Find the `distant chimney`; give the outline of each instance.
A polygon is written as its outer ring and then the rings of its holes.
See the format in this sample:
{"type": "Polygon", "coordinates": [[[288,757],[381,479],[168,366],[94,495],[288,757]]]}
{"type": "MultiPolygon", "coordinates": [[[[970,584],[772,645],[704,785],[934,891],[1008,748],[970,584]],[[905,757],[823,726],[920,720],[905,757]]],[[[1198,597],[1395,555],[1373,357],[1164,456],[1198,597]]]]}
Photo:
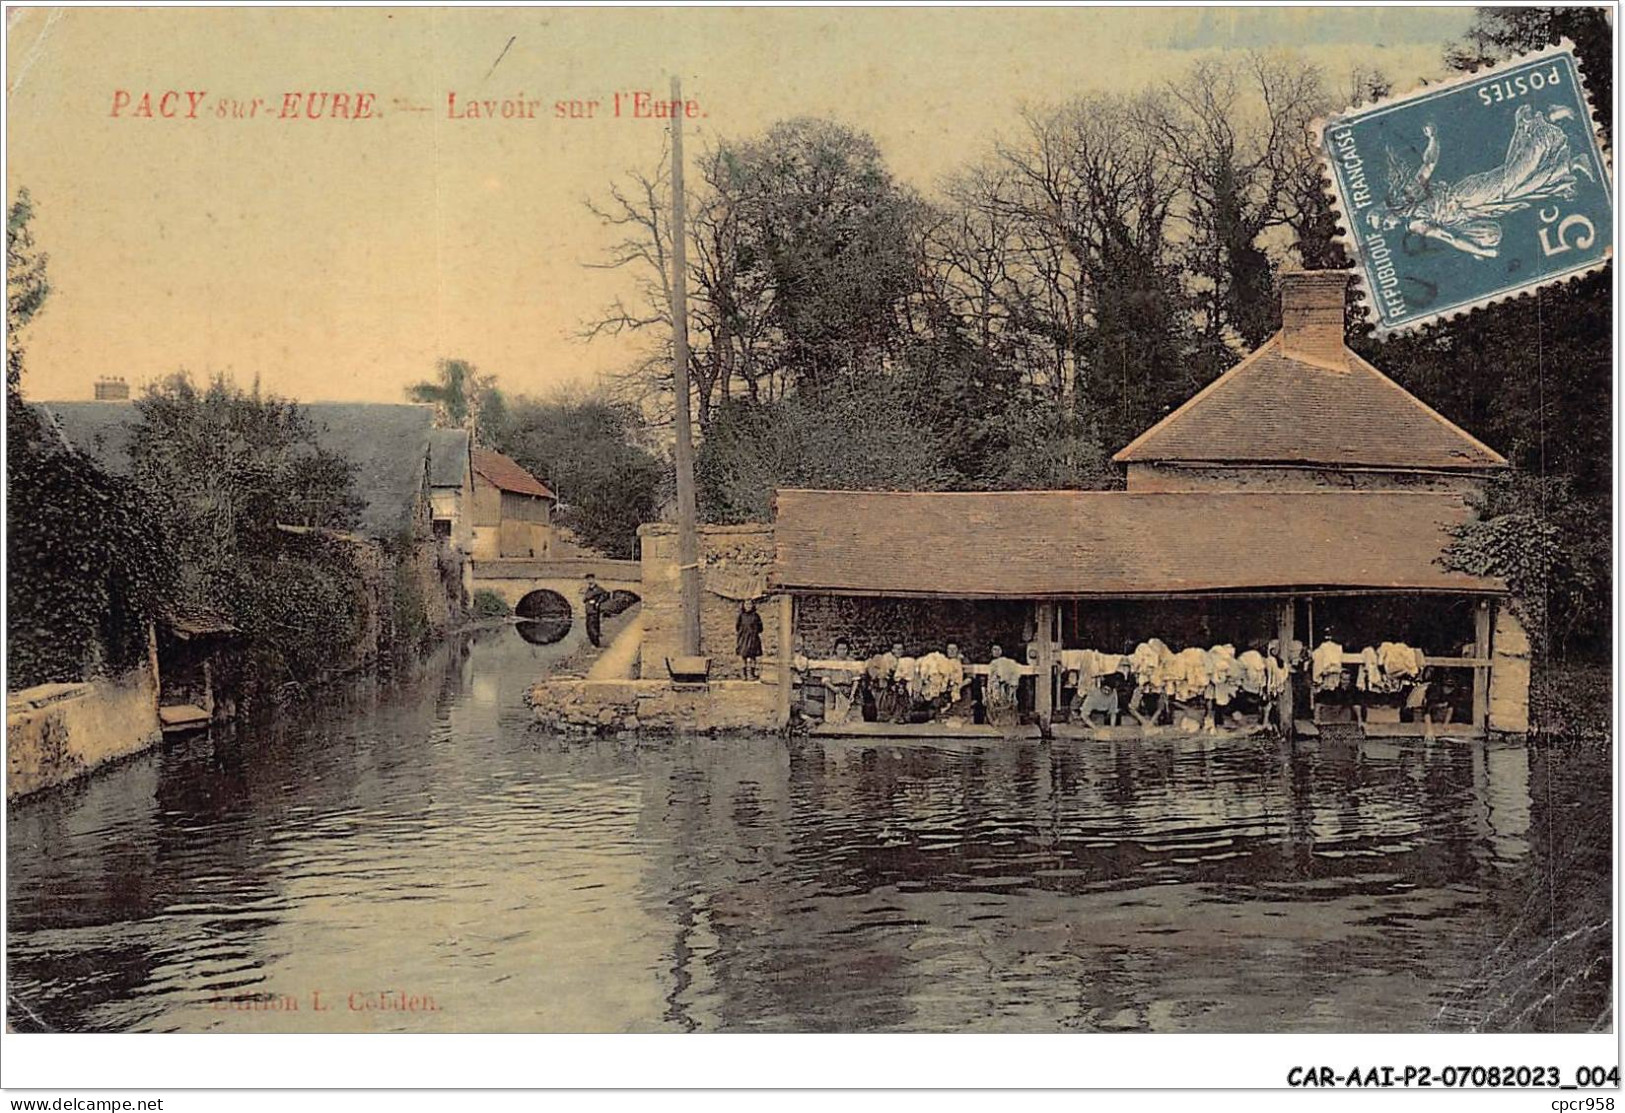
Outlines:
{"type": "Polygon", "coordinates": [[[1350,272],[1331,270],[1285,272],[1282,276],[1282,348],[1287,354],[1323,363],[1343,364],[1345,340],[1345,298],[1350,272]]]}
{"type": "Polygon", "coordinates": [[[98,401],[127,401],[130,396],[130,389],[128,383],[121,377],[103,377],[94,383],[94,399],[98,401]]]}

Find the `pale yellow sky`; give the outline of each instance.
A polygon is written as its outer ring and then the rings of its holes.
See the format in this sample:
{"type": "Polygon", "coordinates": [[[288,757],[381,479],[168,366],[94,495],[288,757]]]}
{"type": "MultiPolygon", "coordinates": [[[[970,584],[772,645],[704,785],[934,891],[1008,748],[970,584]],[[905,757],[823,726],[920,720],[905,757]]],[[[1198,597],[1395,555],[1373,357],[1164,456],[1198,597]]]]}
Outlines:
{"type": "Polygon", "coordinates": [[[579,327],[626,286],[626,277],[583,266],[600,258],[608,238],[581,204],[629,166],[651,167],[662,149],[662,123],[625,118],[553,119],[554,101],[666,88],[674,65],[708,115],[685,128],[691,150],[715,135],[745,136],[791,114],[829,115],[874,134],[898,176],[931,193],[936,180],[1014,129],[1019,106],[1101,89],[1131,90],[1176,74],[1202,50],[1291,47],[1324,66],[1338,84],[1355,64],[1382,68],[1402,89],[1442,73],[1441,48],[1468,26],[1472,10],[1343,8],[1314,9],[33,9],[8,11],[8,200],[26,185],[37,203],[36,236],[49,257],[54,294],[29,331],[26,393],[35,398],[87,398],[97,376],[120,373],[137,385],[177,369],[226,372],[302,400],[396,400],[442,356],[466,357],[519,393],[590,380],[630,359],[626,344],[578,341],[579,327]],[[316,90],[376,95],[375,120],[275,120],[284,93],[316,90]],[[462,101],[521,97],[544,102],[539,119],[449,119],[449,92],[462,101]],[[142,92],[203,91],[197,120],[135,117],[142,92]],[[257,119],[218,118],[225,99],[266,102],[257,119]],[[132,102],[112,116],[118,90],[132,102]]]}

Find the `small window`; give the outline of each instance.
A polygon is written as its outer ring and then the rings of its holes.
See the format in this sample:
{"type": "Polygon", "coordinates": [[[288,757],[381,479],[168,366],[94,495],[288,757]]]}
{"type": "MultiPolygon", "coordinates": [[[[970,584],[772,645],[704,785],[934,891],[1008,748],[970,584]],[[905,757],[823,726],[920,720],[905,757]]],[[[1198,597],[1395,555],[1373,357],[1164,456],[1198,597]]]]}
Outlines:
{"type": "Polygon", "coordinates": [[[452,522],[448,519],[435,519],[433,522],[433,531],[435,536],[441,538],[450,538],[452,530],[452,522]]]}

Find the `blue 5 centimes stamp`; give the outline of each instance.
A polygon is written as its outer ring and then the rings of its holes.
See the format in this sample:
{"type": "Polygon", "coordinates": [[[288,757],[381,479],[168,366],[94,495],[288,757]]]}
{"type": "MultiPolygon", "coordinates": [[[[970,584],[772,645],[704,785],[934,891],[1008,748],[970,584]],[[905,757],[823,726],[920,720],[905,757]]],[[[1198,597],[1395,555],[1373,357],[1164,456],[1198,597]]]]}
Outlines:
{"type": "Polygon", "coordinates": [[[1451,81],[1348,110],[1312,124],[1328,172],[1344,244],[1354,259],[1357,278],[1374,312],[1378,335],[1412,329],[1600,268],[1611,258],[1613,233],[1610,173],[1571,42],[1560,44],[1451,81]]]}

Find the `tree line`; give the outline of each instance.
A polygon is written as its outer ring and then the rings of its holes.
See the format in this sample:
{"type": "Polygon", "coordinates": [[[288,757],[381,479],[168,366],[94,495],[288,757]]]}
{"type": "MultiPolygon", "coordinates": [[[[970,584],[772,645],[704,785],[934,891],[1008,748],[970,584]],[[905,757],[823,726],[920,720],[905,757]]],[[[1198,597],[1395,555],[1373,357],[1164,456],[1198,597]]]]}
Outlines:
{"type": "MultiPolygon", "coordinates": [[[[873,138],[840,122],[807,118],[778,122],[759,135],[715,141],[689,174],[689,375],[701,440],[696,468],[702,516],[721,523],[770,518],[772,491],[781,486],[930,489],[1103,488],[1122,482],[1109,456],[1263,341],[1280,325],[1275,279],[1284,267],[1348,267],[1307,127],[1315,117],[1392,91],[1379,71],[1329,75],[1290,53],[1255,52],[1200,60],[1183,73],[1133,93],[1092,93],[1027,111],[989,150],[946,177],[930,197],[893,174],[873,138]]],[[[1494,513],[1539,514],[1555,549],[1520,562],[1540,569],[1554,637],[1563,645],[1605,646],[1610,585],[1611,370],[1609,270],[1377,344],[1362,307],[1355,307],[1350,345],[1436,409],[1505,452],[1519,473],[1492,496],[1494,513]]],[[[662,169],[629,174],[588,205],[615,241],[602,265],[626,274],[625,292],[583,333],[643,338],[642,354],[616,385],[657,427],[671,419],[669,179],[662,169]]],[[[1597,9],[1484,9],[1443,60],[1463,71],[1568,37],[1576,42],[1607,141],[1612,46],[1606,15],[1597,9]]]]}

